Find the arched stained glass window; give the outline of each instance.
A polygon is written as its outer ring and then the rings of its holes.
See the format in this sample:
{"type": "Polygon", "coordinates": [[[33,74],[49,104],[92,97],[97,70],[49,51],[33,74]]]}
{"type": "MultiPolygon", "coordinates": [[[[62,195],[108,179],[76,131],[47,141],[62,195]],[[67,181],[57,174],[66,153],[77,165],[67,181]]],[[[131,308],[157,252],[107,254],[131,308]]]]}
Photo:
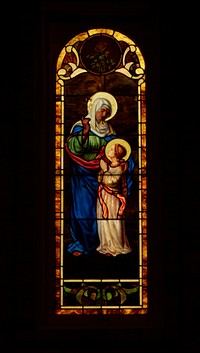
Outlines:
{"type": "Polygon", "coordinates": [[[56,285],[56,314],[72,314],[76,315],[93,314],[146,314],[148,309],[147,280],[147,207],[146,142],[145,62],[141,50],[132,39],[123,34],[111,29],[98,28],[89,30],[77,35],[68,42],[61,51],[57,59],[56,76],[55,168],[55,193],[56,285]]]}

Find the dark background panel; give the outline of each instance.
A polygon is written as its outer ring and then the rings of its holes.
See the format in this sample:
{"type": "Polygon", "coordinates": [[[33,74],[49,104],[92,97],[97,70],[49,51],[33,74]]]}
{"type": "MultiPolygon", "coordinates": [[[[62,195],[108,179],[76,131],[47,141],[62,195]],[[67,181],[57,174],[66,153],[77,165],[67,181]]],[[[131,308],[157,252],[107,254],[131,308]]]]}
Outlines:
{"type": "MultiPolygon", "coordinates": [[[[1,241],[1,342],[5,344],[4,352],[30,353],[43,352],[79,352],[83,350],[90,352],[146,352],[165,353],[169,351],[199,353],[198,325],[196,325],[199,291],[199,249],[198,245],[199,179],[196,169],[199,160],[198,145],[198,133],[192,124],[178,119],[177,86],[172,83],[177,73],[179,12],[175,9],[172,1],[159,4],[152,2],[122,2],[128,11],[122,11],[122,5],[101,2],[101,7],[82,2],[78,5],[50,1],[45,3],[37,2],[5,4],[1,22],[2,44],[1,58],[2,82],[1,157],[2,165],[1,241]],[[47,75],[49,67],[44,66],[45,58],[49,50],[49,36],[55,44],[55,48],[60,48],[53,30],[53,23],[57,28],[58,22],[62,31],[59,40],[62,48],[70,37],[85,30],[86,25],[91,28],[111,26],[128,35],[132,32],[136,43],[142,43],[142,51],[147,60],[147,75],[150,79],[147,90],[148,134],[148,156],[150,163],[154,168],[150,170],[149,199],[151,199],[149,233],[152,235],[148,242],[149,274],[149,303],[150,311],[144,324],[141,318],[134,318],[121,325],[118,318],[99,318],[92,329],[88,319],[76,321],[70,318],[72,325],[63,327],[62,320],[58,320],[57,325],[50,328],[40,317],[52,317],[48,306],[41,306],[41,297],[53,291],[51,270],[55,264],[51,257],[55,247],[45,248],[46,235],[53,226],[54,220],[47,218],[52,206],[46,203],[46,197],[52,196],[48,189],[48,182],[53,180],[51,173],[44,174],[43,170],[51,171],[51,150],[48,144],[52,126],[42,122],[38,133],[38,121],[41,117],[41,113],[52,118],[51,105],[43,107],[44,95],[38,96],[38,80],[46,77],[46,85],[52,84],[54,77],[50,80],[47,75]],[[156,324],[156,317],[162,316],[161,325],[156,324]],[[149,323],[148,318],[153,313],[154,319],[149,323]],[[153,141],[159,147],[156,154],[153,141]],[[158,287],[158,279],[162,283],[158,287]]],[[[53,63],[60,50],[51,53],[53,63]]],[[[52,298],[45,297],[48,303],[52,304],[52,298]]]]}
{"type": "Polygon", "coordinates": [[[126,279],[128,278],[133,279],[138,278],[138,245],[136,241],[134,243],[133,241],[130,243],[133,249],[131,253],[126,256],[120,255],[116,257],[107,257],[99,253],[94,251],[90,255],[76,258],[72,254],[68,254],[65,248],[66,254],[64,258],[64,278],[67,279],[117,279],[126,279]]]}

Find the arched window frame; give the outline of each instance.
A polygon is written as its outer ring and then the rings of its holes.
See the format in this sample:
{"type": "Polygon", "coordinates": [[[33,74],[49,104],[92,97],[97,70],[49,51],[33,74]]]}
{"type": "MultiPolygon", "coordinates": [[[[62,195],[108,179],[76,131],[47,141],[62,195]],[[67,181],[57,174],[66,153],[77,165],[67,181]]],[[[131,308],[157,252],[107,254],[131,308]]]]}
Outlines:
{"type": "Polygon", "coordinates": [[[98,34],[105,34],[114,38],[118,41],[122,41],[127,44],[126,48],[122,53],[122,66],[114,71],[119,72],[124,75],[137,82],[137,103],[138,101],[137,110],[138,144],[137,148],[138,164],[138,208],[139,230],[138,238],[139,244],[139,274],[138,278],[132,280],[137,281],[139,288],[139,305],[130,305],[127,307],[122,305],[119,311],[112,307],[99,309],[105,314],[111,313],[114,314],[118,313],[125,314],[144,314],[148,312],[147,279],[147,186],[146,165],[147,161],[146,154],[146,98],[145,63],[141,51],[134,41],[125,35],[117,31],[110,29],[99,28],[86,31],[79,34],[70,40],[61,51],[57,59],[56,76],[56,113],[55,136],[55,221],[56,243],[56,297],[57,303],[56,314],[84,314],[84,306],[78,307],[67,307],[63,302],[63,296],[65,285],[65,281],[63,271],[65,215],[64,208],[65,191],[64,184],[64,177],[65,169],[64,165],[65,143],[64,135],[65,123],[65,82],[74,78],[87,70],[79,65],[80,61],[79,54],[74,46],[78,42],[84,41],[88,38],[98,34]],[[133,62],[127,59],[129,52],[136,53],[138,60],[138,65],[134,68],[134,72],[131,70],[133,66],[133,62]],[[74,62],[70,62],[70,58],[66,63],[66,53],[75,55],[76,59],[74,62]]]}

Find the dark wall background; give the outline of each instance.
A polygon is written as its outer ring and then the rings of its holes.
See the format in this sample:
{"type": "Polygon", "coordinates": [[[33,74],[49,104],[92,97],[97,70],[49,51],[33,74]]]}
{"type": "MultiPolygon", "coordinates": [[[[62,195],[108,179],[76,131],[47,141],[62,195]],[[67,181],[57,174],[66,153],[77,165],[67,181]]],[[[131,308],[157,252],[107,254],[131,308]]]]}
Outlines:
{"type": "MultiPolygon", "coordinates": [[[[156,124],[150,124],[149,130],[157,141],[159,155],[152,164],[155,168],[151,171],[153,176],[153,191],[149,190],[150,197],[156,188],[155,182],[159,179],[158,194],[154,196],[153,209],[159,201],[158,223],[155,227],[162,230],[157,248],[153,239],[150,254],[153,259],[150,273],[152,285],[157,285],[153,274],[158,274],[158,279],[162,281],[162,293],[159,299],[159,308],[162,312],[163,326],[148,328],[123,326],[119,329],[105,327],[82,330],[81,328],[47,327],[38,318],[38,307],[47,317],[46,308],[41,307],[40,299],[51,281],[47,277],[47,263],[41,261],[45,242],[40,236],[48,230],[47,219],[42,224],[40,215],[46,206],[45,199],[48,188],[44,190],[45,181],[43,161],[50,156],[47,134],[42,140],[42,131],[46,127],[38,123],[38,116],[51,114],[51,107],[42,106],[39,96],[38,79],[46,75],[41,53],[48,53],[49,40],[47,26],[43,28],[43,16],[52,8],[48,21],[64,19],[67,7],[69,25],[74,23],[73,11],[77,6],[67,3],[59,3],[49,2],[6,4],[3,11],[1,25],[2,43],[1,59],[2,81],[1,154],[2,197],[1,208],[2,221],[1,242],[1,340],[5,345],[4,352],[32,353],[39,352],[82,352],[82,347],[89,352],[144,352],[163,353],[171,351],[199,353],[198,325],[196,325],[199,292],[198,249],[198,229],[199,199],[198,174],[195,169],[198,164],[197,131],[190,122],[180,119],[178,113],[181,101],[178,94],[180,87],[176,76],[180,59],[178,49],[179,11],[175,10],[172,1],[158,5],[154,2],[134,2],[122,4],[127,6],[127,15],[122,16],[122,6],[115,3],[112,13],[112,2],[102,2],[98,4],[79,3],[80,10],[77,15],[77,33],[85,30],[86,24],[109,23],[127,31],[131,18],[136,19],[138,14],[138,5],[141,12],[145,14],[142,22],[143,32],[146,36],[148,30],[155,33],[155,42],[151,44],[155,50],[155,56],[151,52],[143,53],[152,61],[152,65],[157,64],[156,79],[152,81],[147,97],[149,112],[160,118],[158,134],[153,129],[156,124]],[[64,6],[63,16],[60,15],[60,7],[64,6]]],[[[44,259],[47,259],[53,249],[46,249],[44,259]]],[[[70,38],[75,35],[69,33],[70,38]]]]}

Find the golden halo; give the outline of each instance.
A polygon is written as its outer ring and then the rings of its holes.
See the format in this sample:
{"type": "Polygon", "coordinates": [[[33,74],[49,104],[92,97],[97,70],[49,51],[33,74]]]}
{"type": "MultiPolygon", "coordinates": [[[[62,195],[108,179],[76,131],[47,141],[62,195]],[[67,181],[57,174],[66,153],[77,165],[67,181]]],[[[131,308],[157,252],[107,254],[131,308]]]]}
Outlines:
{"type": "Polygon", "coordinates": [[[112,109],[112,113],[109,117],[105,119],[106,121],[111,119],[116,114],[118,107],[118,105],[116,99],[110,93],[101,91],[96,93],[92,96],[91,96],[87,104],[88,112],[89,114],[92,106],[92,105],[96,99],[100,98],[104,98],[108,100],[110,102],[112,109]]]}
{"type": "Polygon", "coordinates": [[[129,157],[131,153],[131,148],[129,144],[126,140],[118,138],[115,138],[113,139],[107,143],[106,147],[105,148],[105,154],[108,159],[111,160],[107,155],[108,151],[113,145],[118,144],[119,144],[125,147],[126,151],[127,151],[125,156],[122,158],[126,161],[129,157]]]}

